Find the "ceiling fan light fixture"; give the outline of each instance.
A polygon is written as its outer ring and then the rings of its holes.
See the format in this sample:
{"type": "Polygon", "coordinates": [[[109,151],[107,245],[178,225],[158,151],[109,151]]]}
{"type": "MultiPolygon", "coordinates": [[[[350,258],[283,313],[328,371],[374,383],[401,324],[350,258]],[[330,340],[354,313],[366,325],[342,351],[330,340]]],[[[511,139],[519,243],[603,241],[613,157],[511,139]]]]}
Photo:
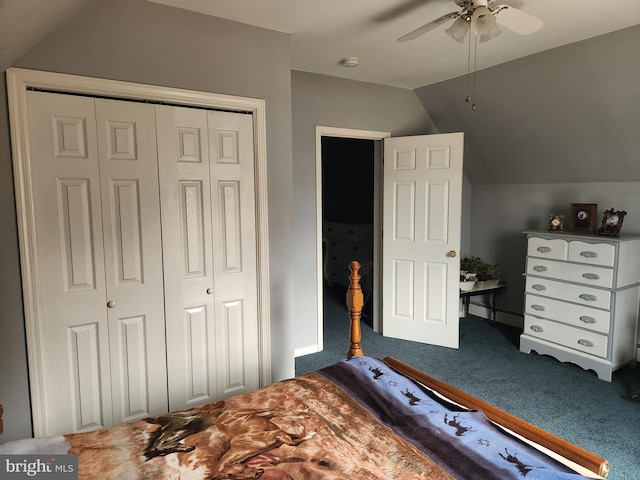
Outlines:
{"type": "Polygon", "coordinates": [[[497,27],[496,19],[489,8],[485,6],[480,6],[475,8],[471,16],[471,32],[478,36],[490,34],[489,33],[497,27]]]}
{"type": "Polygon", "coordinates": [[[501,34],[502,30],[497,24],[494,29],[489,32],[489,33],[481,35],[479,39],[479,43],[484,43],[495,38],[501,34]]]}
{"type": "Polygon", "coordinates": [[[470,17],[464,15],[457,18],[449,28],[444,31],[452,38],[459,43],[463,43],[465,37],[470,28],[470,17]]]}

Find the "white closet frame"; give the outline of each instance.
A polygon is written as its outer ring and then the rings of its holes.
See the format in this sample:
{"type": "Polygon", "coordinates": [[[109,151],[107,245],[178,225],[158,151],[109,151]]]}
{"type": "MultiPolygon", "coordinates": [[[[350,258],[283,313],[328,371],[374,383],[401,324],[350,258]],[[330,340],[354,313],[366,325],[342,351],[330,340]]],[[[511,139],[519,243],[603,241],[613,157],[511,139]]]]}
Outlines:
{"type": "Polygon", "coordinates": [[[40,353],[43,334],[38,320],[42,314],[39,301],[36,248],[31,239],[35,238],[35,221],[29,155],[29,122],[27,104],[27,90],[35,89],[64,93],[71,93],[128,100],[139,100],[240,112],[249,112],[253,115],[254,138],[258,291],[260,386],[271,384],[271,356],[268,245],[266,134],[265,100],[173,88],[57,73],[15,68],[11,68],[6,71],[10,119],[16,203],[21,261],[24,308],[27,341],[29,352],[28,361],[32,402],[32,417],[35,436],[40,436],[45,430],[47,413],[40,353]]]}

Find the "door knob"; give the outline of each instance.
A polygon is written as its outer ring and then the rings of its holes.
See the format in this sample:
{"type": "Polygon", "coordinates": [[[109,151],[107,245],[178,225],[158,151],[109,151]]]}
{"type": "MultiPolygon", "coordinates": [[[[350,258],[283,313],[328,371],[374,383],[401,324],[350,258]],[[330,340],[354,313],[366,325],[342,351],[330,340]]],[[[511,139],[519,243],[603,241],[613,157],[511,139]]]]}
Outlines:
{"type": "Polygon", "coordinates": [[[207,294],[213,294],[213,288],[208,288],[206,291],[207,294]]]}
{"type": "Polygon", "coordinates": [[[452,258],[457,256],[457,252],[453,250],[452,250],[447,253],[447,256],[452,258]]]}
{"type": "Polygon", "coordinates": [[[107,302],[107,307],[110,308],[114,308],[116,305],[116,301],[111,300],[107,302]]]}

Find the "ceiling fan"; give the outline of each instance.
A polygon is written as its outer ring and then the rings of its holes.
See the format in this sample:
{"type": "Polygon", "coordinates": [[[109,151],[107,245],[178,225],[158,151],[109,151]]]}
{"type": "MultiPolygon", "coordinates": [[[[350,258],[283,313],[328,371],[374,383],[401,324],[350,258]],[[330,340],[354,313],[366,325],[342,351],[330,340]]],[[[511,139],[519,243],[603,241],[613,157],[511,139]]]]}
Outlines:
{"type": "Polygon", "coordinates": [[[463,43],[468,31],[477,36],[480,42],[486,42],[498,36],[502,31],[498,25],[496,18],[500,19],[500,24],[517,33],[523,35],[530,34],[542,28],[543,21],[527,13],[505,4],[493,5],[495,0],[453,0],[455,4],[459,6],[460,10],[446,14],[418,28],[399,38],[397,42],[404,42],[412,40],[451,20],[455,20],[446,31],[456,42],[463,43]]]}

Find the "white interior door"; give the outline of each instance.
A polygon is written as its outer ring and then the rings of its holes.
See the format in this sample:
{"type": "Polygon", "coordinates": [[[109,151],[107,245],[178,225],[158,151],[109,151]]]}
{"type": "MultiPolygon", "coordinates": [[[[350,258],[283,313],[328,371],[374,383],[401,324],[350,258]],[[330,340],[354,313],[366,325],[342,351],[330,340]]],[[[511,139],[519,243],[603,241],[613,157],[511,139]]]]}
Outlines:
{"type": "Polygon", "coordinates": [[[28,91],[29,125],[29,144],[33,192],[35,237],[33,241],[37,266],[39,302],[42,306],[38,322],[43,340],[40,352],[47,413],[44,435],[109,427],[113,424],[111,402],[109,340],[106,301],[106,293],[99,172],[94,103],[90,98],[28,91]]]}
{"type": "Polygon", "coordinates": [[[216,331],[218,398],[224,398],[253,390],[260,386],[260,349],[257,282],[258,276],[256,222],[255,167],[253,117],[247,114],[217,111],[207,111],[210,164],[212,232],[213,248],[214,303],[216,331]]]}
{"type": "Polygon", "coordinates": [[[162,202],[167,324],[167,345],[170,410],[185,408],[259,387],[256,231],[254,177],[253,130],[251,115],[165,106],[156,106],[162,202]]]}
{"type": "Polygon", "coordinates": [[[111,388],[114,425],[120,424],[167,412],[164,295],[162,259],[162,241],[160,225],[160,200],[156,143],[156,131],[154,106],[142,103],[95,99],[96,119],[100,166],[101,200],[104,239],[106,289],[107,296],[104,304],[107,308],[111,365],[111,388]]]}
{"type": "Polygon", "coordinates": [[[390,138],[385,140],[384,154],[383,213],[383,335],[392,337],[455,348],[459,346],[459,259],[461,218],[463,133],[448,134],[390,138]]]}
{"type": "Polygon", "coordinates": [[[134,103],[123,109],[123,102],[40,92],[29,92],[29,146],[34,197],[35,246],[40,304],[38,323],[43,341],[40,351],[47,411],[44,435],[97,429],[167,411],[162,270],[160,250],[159,203],[155,145],[155,122],[146,105],[134,103]]]}

